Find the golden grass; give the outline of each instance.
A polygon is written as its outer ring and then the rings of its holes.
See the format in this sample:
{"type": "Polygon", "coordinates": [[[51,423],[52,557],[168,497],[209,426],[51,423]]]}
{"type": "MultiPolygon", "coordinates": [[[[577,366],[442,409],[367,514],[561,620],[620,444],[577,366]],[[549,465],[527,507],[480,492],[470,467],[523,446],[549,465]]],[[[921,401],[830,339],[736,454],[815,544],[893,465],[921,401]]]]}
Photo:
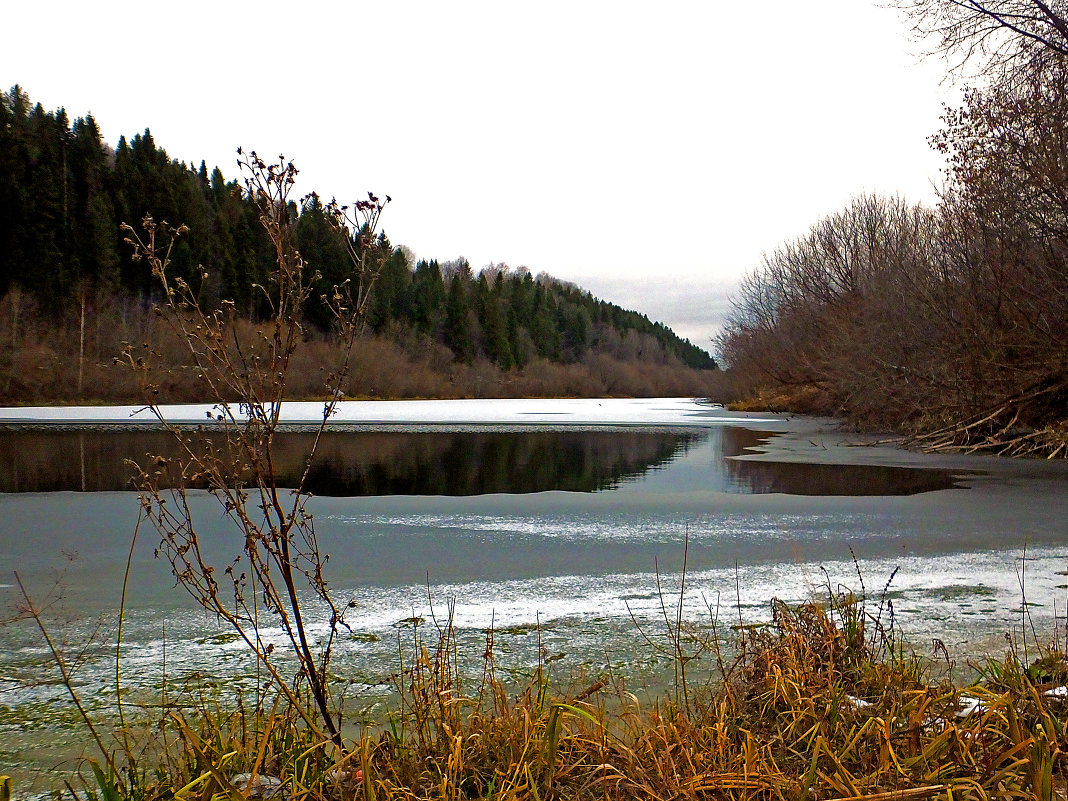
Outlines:
{"type": "Polygon", "coordinates": [[[1068,665],[1062,652],[1049,651],[1041,662],[1025,670],[1013,654],[983,666],[978,682],[959,687],[895,643],[856,597],[842,596],[826,606],[813,603],[794,608],[775,602],[770,624],[738,630],[730,657],[717,651],[722,668],[716,681],[689,690],[685,704],[659,703],[646,709],[618,683],[600,678],[578,692],[554,690],[547,672],[540,667],[524,690],[511,695],[494,675],[492,645],[487,645],[485,675],[466,693],[454,668],[454,645],[447,630],[437,644],[418,646],[416,657],[397,680],[399,703],[386,726],[356,733],[339,749],[312,736],[298,714],[283,708],[224,711],[201,707],[198,713],[169,714],[156,729],[151,747],[141,746],[121,790],[99,770],[91,793],[107,799],[208,799],[245,797],[228,783],[235,774],[250,773],[280,778],[291,798],[319,801],[453,799],[837,799],[1051,799],[1065,798],[1068,700],[1046,690],[1068,682],[1068,665]]]}
{"type": "Polygon", "coordinates": [[[741,397],[726,404],[728,410],[743,412],[760,412],[826,415],[834,414],[837,410],[826,394],[817,388],[809,385],[800,385],[792,387],[772,390],[764,389],[753,390],[741,393],[741,397]]]}

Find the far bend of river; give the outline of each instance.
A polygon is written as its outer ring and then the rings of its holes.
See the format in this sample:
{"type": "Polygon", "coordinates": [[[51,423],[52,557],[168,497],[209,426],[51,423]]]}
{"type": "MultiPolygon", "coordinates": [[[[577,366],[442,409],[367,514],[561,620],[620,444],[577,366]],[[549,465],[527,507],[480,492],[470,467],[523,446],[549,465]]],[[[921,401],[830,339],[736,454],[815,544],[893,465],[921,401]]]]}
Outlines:
{"type": "MultiPolygon", "coordinates": [[[[933,458],[886,448],[827,446],[806,430],[759,431],[723,425],[700,429],[494,429],[335,433],[325,438],[310,477],[311,504],[336,597],[356,603],[332,668],[349,683],[347,707],[373,716],[389,693],[387,678],[397,667],[398,642],[411,644],[413,619],[423,619],[428,638],[450,605],[461,651],[476,671],[492,626],[498,663],[528,670],[541,656],[555,656],[554,671],[568,676],[616,671],[635,683],[655,680],[664,663],[643,644],[636,626],[653,639],[664,636],[663,608],[678,604],[684,551],[688,548],[683,615],[697,625],[766,621],[771,597],[799,603],[841,587],[865,590],[877,600],[888,580],[896,628],[920,653],[929,655],[936,637],[957,657],[1003,650],[1005,634],[1063,631],[1068,561],[1068,472],[1067,465],[982,458],[933,458]]],[[[83,643],[101,620],[112,639],[123,573],[139,509],[122,460],[166,451],[164,434],[70,432],[0,432],[0,592],[9,609],[19,599],[11,570],[41,599],[57,579],[64,598],[48,614],[67,643],[83,643]]],[[[163,680],[163,649],[168,682],[190,674],[225,678],[229,687],[255,681],[254,667],[231,633],[191,606],[153,551],[159,537],[143,527],[136,547],[124,635],[124,667],[131,692],[153,692],[163,680]]],[[[27,625],[0,626],[0,766],[18,772],[48,760],[58,744],[84,742],[84,732],[68,724],[67,700],[54,685],[40,636],[27,625]]],[[[114,640],[87,652],[77,682],[96,709],[107,710],[114,677],[114,640]]],[[[235,544],[217,501],[200,492],[193,499],[205,544],[222,559],[235,544]]],[[[299,468],[306,441],[294,433],[280,443],[283,476],[299,468]]]]}

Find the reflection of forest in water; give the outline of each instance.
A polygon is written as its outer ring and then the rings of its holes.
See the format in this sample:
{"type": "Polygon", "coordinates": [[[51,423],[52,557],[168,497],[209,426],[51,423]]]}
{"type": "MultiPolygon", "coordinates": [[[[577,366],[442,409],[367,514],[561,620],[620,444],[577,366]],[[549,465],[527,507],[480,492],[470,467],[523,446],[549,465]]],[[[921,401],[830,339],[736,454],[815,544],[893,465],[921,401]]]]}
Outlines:
{"type": "MultiPolygon", "coordinates": [[[[526,493],[553,490],[590,492],[610,488],[669,462],[709,433],[630,429],[593,431],[367,432],[328,432],[322,437],[305,486],[311,494],[337,496],[399,495],[469,495],[495,493],[526,493]]],[[[147,464],[147,454],[168,456],[177,452],[171,435],[159,431],[79,432],[0,431],[0,492],[114,491],[131,489],[129,458],[147,464]]],[[[279,433],[274,449],[280,486],[295,486],[314,435],[302,433],[279,433]]],[[[222,437],[216,432],[204,435],[221,444],[222,437]]]]}
{"type": "MultiPolygon", "coordinates": [[[[860,464],[782,462],[723,458],[724,468],[736,491],[755,494],[776,493],[813,496],[901,496],[962,487],[961,478],[970,475],[976,475],[975,471],[860,464]]],[[[722,457],[737,456],[768,441],[771,434],[738,428],[723,436],[722,457]]]]}
{"type": "MultiPolygon", "coordinates": [[[[766,443],[772,435],[736,426],[689,431],[654,429],[567,430],[369,431],[335,431],[324,433],[305,485],[309,493],[325,496],[385,496],[390,495],[461,496],[500,493],[520,494],[554,490],[589,492],[611,489],[671,464],[698,447],[712,458],[698,460],[696,484],[708,490],[750,494],[777,493],[800,495],[906,495],[960,486],[961,471],[868,465],[794,463],[729,458],[766,443]]],[[[148,454],[170,456],[177,452],[172,435],[162,431],[34,431],[0,431],[0,492],[117,491],[132,489],[130,459],[149,464],[148,454]]],[[[285,431],[277,436],[274,451],[280,486],[296,486],[315,435],[285,431]]],[[[220,432],[189,434],[225,444],[220,432]]],[[[672,484],[694,480],[673,473],[672,484]]]]}
{"type": "Polygon", "coordinates": [[[959,477],[971,471],[953,471],[934,469],[870,465],[791,463],[741,460],[728,460],[726,464],[728,472],[736,482],[743,485],[742,491],[755,494],[774,493],[819,496],[900,496],[963,487],[959,477]]]}

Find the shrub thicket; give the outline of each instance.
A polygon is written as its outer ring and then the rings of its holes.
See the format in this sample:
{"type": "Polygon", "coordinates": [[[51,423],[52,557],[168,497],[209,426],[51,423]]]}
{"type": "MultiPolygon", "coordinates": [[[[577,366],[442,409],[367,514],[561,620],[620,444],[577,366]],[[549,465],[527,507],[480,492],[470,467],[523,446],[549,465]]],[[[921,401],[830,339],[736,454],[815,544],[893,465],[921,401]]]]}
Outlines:
{"type": "Polygon", "coordinates": [[[785,406],[845,415],[861,425],[888,427],[917,434],[927,446],[983,448],[1002,453],[1068,456],[1068,63],[1053,57],[1036,60],[1015,74],[1015,81],[968,92],[963,107],[946,112],[944,129],[932,141],[950,160],[949,181],[936,208],[913,207],[898,199],[859,197],[848,208],[821,221],[806,236],[778,248],[744,280],[718,346],[743,394],[783,398],[785,406]]]}

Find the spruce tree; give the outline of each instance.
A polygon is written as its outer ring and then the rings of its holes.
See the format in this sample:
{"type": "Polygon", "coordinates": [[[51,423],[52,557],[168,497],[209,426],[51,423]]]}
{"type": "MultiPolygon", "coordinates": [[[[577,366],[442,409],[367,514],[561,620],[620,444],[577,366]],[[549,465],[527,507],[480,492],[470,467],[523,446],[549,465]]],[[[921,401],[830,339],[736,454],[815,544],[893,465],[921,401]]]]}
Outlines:
{"type": "Polygon", "coordinates": [[[395,248],[385,262],[374,288],[368,313],[368,324],[375,332],[383,332],[394,322],[409,322],[411,311],[411,286],[413,278],[412,269],[402,248],[395,248]]]}
{"type": "Polygon", "coordinates": [[[413,326],[417,332],[429,336],[435,335],[445,297],[444,283],[438,261],[420,260],[417,264],[412,284],[411,318],[413,326]]]}
{"type": "Polygon", "coordinates": [[[120,257],[114,235],[117,223],[107,184],[109,167],[98,127],[92,115],[75,120],[73,128],[72,167],[74,214],[74,247],[77,251],[81,262],[81,280],[99,284],[112,284],[116,281],[120,257]]]}
{"type": "Polygon", "coordinates": [[[451,349],[456,359],[462,362],[469,362],[472,357],[472,351],[471,332],[468,317],[467,282],[461,274],[456,273],[450,281],[446,305],[443,335],[445,344],[451,349]]]}
{"type": "Polygon", "coordinates": [[[486,358],[495,363],[503,370],[508,370],[515,366],[515,362],[509,341],[501,294],[504,284],[502,273],[498,273],[491,288],[484,272],[479,275],[476,290],[476,308],[482,331],[486,358]]]}

